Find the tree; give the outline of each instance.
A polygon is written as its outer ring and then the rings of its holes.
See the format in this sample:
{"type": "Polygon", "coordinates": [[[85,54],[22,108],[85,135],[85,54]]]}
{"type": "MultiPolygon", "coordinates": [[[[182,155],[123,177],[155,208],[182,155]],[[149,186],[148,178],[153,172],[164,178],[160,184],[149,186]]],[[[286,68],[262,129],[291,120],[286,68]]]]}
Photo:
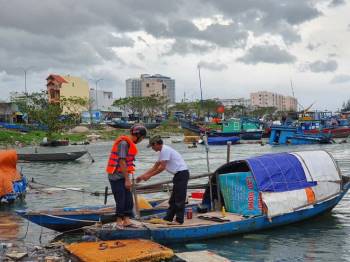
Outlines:
{"type": "Polygon", "coordinates": [[[47,97],[46,91],[29,94],[24,98],[16,99],[14,101],[18,106],[20,111],[27,114],[28,116],[29,123],[39,124],[47,128],[46,134],[48,139],[52,139],[54,133],[63,130],[65,126],[71,124],[72,122],[76,123],[78,116],[80,117],[77,108],[86,104],[86,100],[85,102],[84,99],[76,98],[62,99],[62,103],[49,103],[47,97]],[[64,114],[64,108],[66,111],[64,114]]]}
{"type": "Polygon", "coordinates": [[[350,98],[348,101],[343,103],[342,107],[341,112],[345,112],[350,111],[350,98]]]}

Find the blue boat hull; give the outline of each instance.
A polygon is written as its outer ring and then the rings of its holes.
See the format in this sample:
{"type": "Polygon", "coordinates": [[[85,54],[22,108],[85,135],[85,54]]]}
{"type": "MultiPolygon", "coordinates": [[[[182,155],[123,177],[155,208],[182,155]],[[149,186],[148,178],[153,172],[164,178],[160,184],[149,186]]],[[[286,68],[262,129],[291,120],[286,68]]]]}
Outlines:
{"type": "Polygon", "coordinates": [[[240,139],[240,137],[234,136],[232,137],[208,137],[208,144],[211,145],[227,145],[227,142],[231,142],[233,144],[237,143],[240,139]]]}
{"type": "MultiPolygon", "coordinates": [[[[114,206],[104,206],[101,205],[97,206],[87,206],[72,208],[66,208],[60,209],[60,212],[44,211],[33,212],[25,210],[16,210],[16,213],[20,216],[40,226],[48,228],[56,231],[63,232],[80,229],[85,226],[93,225],[98,222],[101,222],[102,224],[112,222],[116,220],[114,206]],[[100,210],[105,208],[106,212],[100,210]]],[[[145,218],[156,215],[165,214],[167,208],[156,208],[152,209],[146,209],[140,210],[141,217],[145,218]]],[[[153,201],[150,205],[155,206],[162,201],[153,201]]],[[[190,204],[189,207],[194,207],[196,204],[190,204]]]]}
{"type": "Polygon", "coordinates": [[[11,204],[18,200],[23,200],[25,197],[26,192],[27,188],[27,182],[26,177],[22,175],[22,179],[18,181],[13,182],[13,193],[8,194],[2,197],[1,198],[0,205],[7,204],[11,204]]]}
{"type": "Polygon", "coordinates": [[[140,229],[122,230],[101,229],[96,231],[96,236],[103,240],[126,239],[138,238],[151,239],[154,241],[161,243],[171,243],[188,242],[219,237],[245,233],[253,232],[289,224],[309,219],[333,209],[342,198],[349,188],[347,187],[340,195],[327,201],[314,205],[314,207],[309,209],[305,209],[274,217],[271,222],[269,220],[267,216],[261,216],[250,218],[240,221],[220,223],[212,225],[207,225],[187,227],[174,227],[151,229],[144,228],[140,229]]]}

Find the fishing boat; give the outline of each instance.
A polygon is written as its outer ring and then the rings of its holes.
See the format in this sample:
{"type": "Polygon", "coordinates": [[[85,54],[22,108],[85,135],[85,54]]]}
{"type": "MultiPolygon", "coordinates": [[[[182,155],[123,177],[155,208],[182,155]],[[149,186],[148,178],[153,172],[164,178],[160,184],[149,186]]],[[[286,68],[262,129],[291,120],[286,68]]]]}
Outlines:
{"type": "Polygon", "coordinates": [[[213,123],[208,124],[197,125],[191,121],[186,119],[180,119],[180,123],[182,128],[198,134],[205,134],[209,137],[231,137],[236,136],[243,140],[260,140],[262,136],[263,130],[262,130],[260,122],[258,121],[242,117],[240,118],[234,118],[218,123],[213,124],[213,123]]]}
{"type": "MultiPolygon", "coordinates": [[[[111,121],[113,122],[107,124],[110,126],[116,128],[127,129],[129,129],[134,125],[138,123],[132,123],[124,121],[111,121]]],[[[159,126],[161,124],[159,123],[139,123],[146,127],[148,129],[153,129],[159,126]]]]}
{"type": "MultiPolygon", "coordinates": [[[[147,221],[133,221],[138,228],[126,228],[122,229],[116,228],[114,224],[107,224],[101,227],[92,227],[85,230],[86,234],[92,234],[103,240],[110,240],[132,238],[138,238],[151,239],[159,243],[165,243],[188,242],[252,232],[280,226],[306,220],[332,210],[347,192],[350,186],[349,178],[341,174],[336,162],[327,151],[317,150],[319,151],[306,151],[290,153],[281,153],[269,154],[231,162],[220,167],[215,171],[218,184],[217,190],[223,195],[218,202],[223,205],[222,211],[213,211],[205,213],[199,213],[194,210],[193,216],[186,216],[184,224],[155,223],[151,220],[147,221]]],[[[311,222],[309,227],[314,227],[311,222]]],[[[219,203],[218,208],[222,210],[219,203]]]]}
{"type": "MultiPolygon", "coordinates": [[[[47,210],[42,210],[38,211],[32,210],[16,210],[16,213],[20,216],[40,226],[61,232],[66,232],[66,231],[79,229],[85,226],[93,225],[98,222],[103,224],[114,221],[116,220],[115,213],[115,205],[96,205],[92,206],[68,207],[62,208],[58,208],[47,210]]],[[[138,201],[140,209],[140,217],[148,217],[165,213],[165,212],[168,207],[167,200],[161,199],[147,201],[147,204],[143,204],[146,202],[142,198],[138,197],[138,201]]],[[[197,200],[192,203],[186,205],[192,207],[196,206],[199,202],[197,200]]]]}
{"type": "Polygon", "coordinates": [[[286,145],[290,144],[291,145],[314,144],[327,144],[332,142],[332,138],[331,134],[325,134],[321,133],[315,134],[305,133],[300,127],[285,125],[272,125],[271,128],[271,132],[269,140],[269,145],[286,145]]]}
{"type": "Polygon", "coordinates": [[[40,145],[40,146],[51,147],[64,146],[68,146],[69,144],[69,140],[52,140],[50,141],[41,142],[40,145]]]}
{"type": "Polygon", "coordinates": [[[81,157],[88,152],[86,151],[77,151],[73,152],[61,152],[57,153],[51,152],[53,153],[36,153],[38,152],[30,153],[19,153],[18,156],[18,160],[25,161],[72,161],[77,159],[81,157]]]}
{"type": "Polygon", "coordinates": [[[27,181],[25,177],[18,171],[16,167],[17,161],[17,154],[15,150],[4,150],[0,152],[0,206],[5,204],[9,204],[13,203],[17,200],[24,199],[25,197],[27,186],[27,181]]]}
{"type": "MultiPolygon", "coordinates": [[[[240,137],[236,136],[233,136],[229,137],[207,137],[208,145],[227,145],[228,142],[231,142],[233,144],[238,143],[240,139],[240,137]]],[[[201,144],[205,143],[204,142],[202,139],[201,144]]]]}

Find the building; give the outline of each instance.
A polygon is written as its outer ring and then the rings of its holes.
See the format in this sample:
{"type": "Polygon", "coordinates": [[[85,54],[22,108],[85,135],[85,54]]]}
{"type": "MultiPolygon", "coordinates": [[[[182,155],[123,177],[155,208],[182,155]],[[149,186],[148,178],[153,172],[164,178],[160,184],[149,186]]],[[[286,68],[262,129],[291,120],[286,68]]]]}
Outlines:
{"type": "Polygon", "coordinates": [[[163,96],[167,98],[170,103],[175,103],[175,80],[169,77],[163,76],[159,74],[153,75],[145,74],[141,74],[140,78],[128,79],[126,81],[126,97],[141,96],[149,96],[154,95],[163,96]]]}
{"type": "Polygon", "coordinates": [[[131,79],[127,79],[126,82],[126,97],[140,97],[142,95],[141,90],[141,79],[135,78],[131,79]]]}
{"type": "Polygon", "coordinates": [[[58,75],[57,75],[52,74],[47,77],[47,83],[48,99],[49,103],[58,103],[60,102],[61,92],[61,88],[63,83],[68,83],[64,78],[58,75]]]}
{"type": "Polygon", "coordinates": [[[251,101],[251,105],[257,107],[274,107],[278,109],[276,110],[283,111],[297,111],[297,101],[298,100],[293,97],[280,95],[280,94],[264,91],[258,91],[260,92],[255,92],[250,94],[251,101]]]}
{"type": "Polygon", "coordinates": [[[91,99],[91,106],[92,110],[96,110],[105,111],[110,109],[111,108],[114,101],[113,94],[111,91],[97,90],[93,88],[90,89],[90,93],[89,95],[91,99]]]}
{"type": "MultiPolygon", "coordinates": [[[[67,76],[63,76],[51,74],[47,78],[47,84],[48,98],[50,103],[59,103],[63,97],[66,98],[80,98],[88,101],[90,98],[90,92],[89,87],[87,81],[81,78],[68,75],[67,76]]],[[[75,108],[79,112],[86,110],[88,106],[79,106],[75,108]]],[[[65,112],[68,109],[64,109],[65,112]]]]}
{"type": "Polygon", "coordinates": [[[251,107],[251,103],[250,99],[240,98],[222,99],[216,98],[215,100],[221,103],[224,107],[229,108],[231,108],[235,106],[244,106],[245,108],[249,108],[251,107]]]}

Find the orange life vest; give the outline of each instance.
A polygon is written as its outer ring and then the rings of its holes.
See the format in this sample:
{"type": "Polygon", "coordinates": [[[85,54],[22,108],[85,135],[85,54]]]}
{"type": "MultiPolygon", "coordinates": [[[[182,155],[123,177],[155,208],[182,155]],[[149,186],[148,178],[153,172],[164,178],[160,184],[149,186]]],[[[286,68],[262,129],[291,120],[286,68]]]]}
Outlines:
{"type": "Polygon", "coordinates": [[[107,174],[114,174],[115,172],[116,171],[121,172],[121,168],[119,164],[118,147],[118,146],[121,141],[125,141],[129,144],[129,148],[128,153],[125,159],[127,167],[127,170],[129,174],[133,174],[135,170],[135,164],[134,166],[135,157],[138,152],[136,145],[128,136],[123,135],[116,139],[113,145],[106,170],[107,174]]]}

